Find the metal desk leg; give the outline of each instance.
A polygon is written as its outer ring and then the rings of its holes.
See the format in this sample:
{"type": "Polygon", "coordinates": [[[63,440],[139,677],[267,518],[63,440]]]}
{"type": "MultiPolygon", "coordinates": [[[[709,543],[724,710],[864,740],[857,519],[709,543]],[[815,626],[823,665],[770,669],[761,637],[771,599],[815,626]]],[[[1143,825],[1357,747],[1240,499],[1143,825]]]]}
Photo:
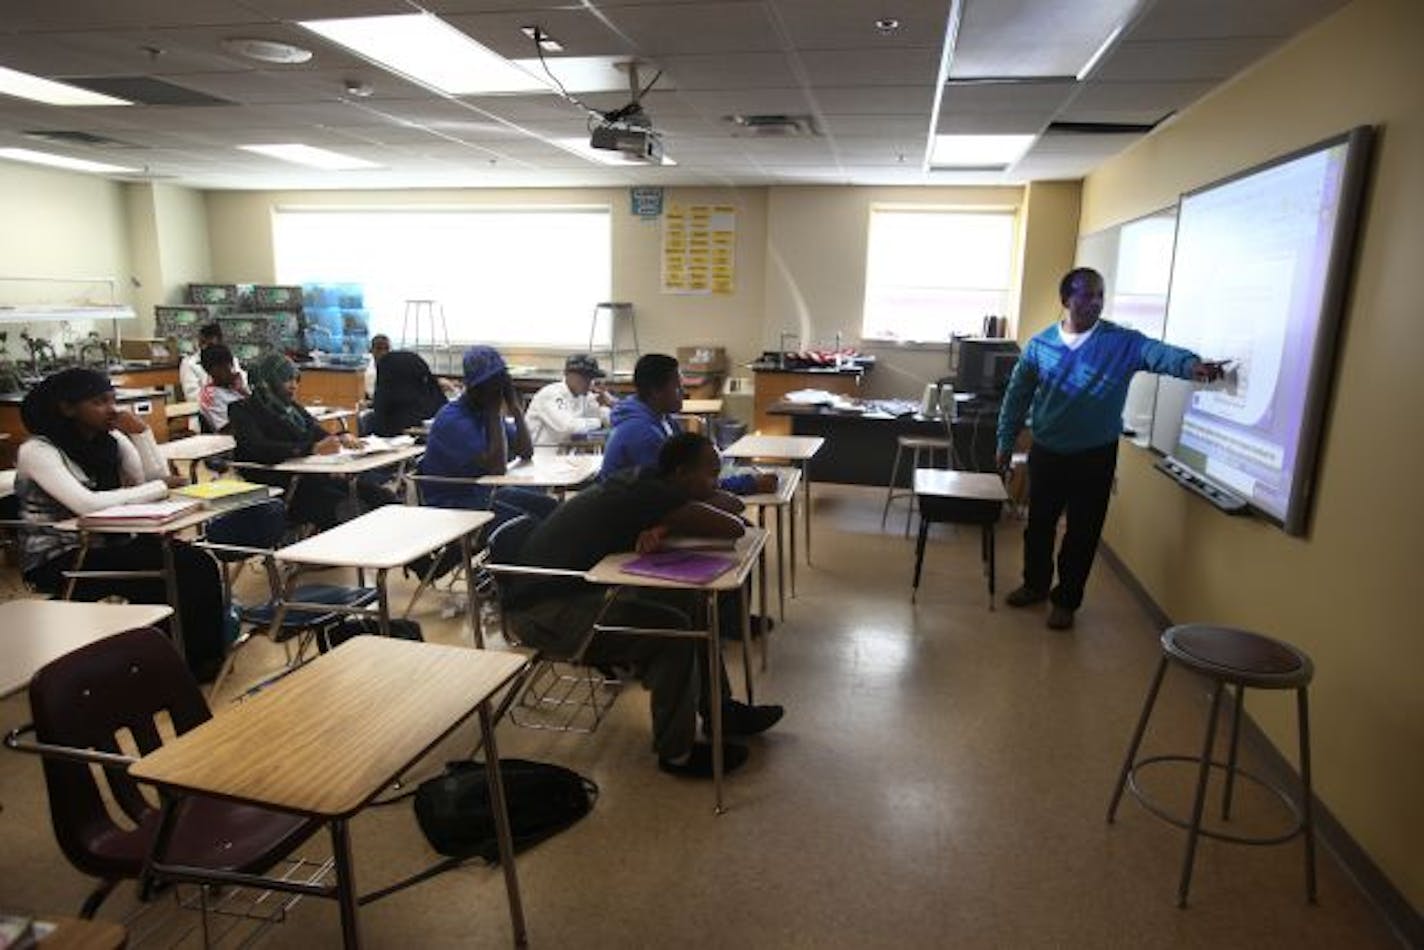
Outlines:
{"type": "MultiPolygon", "coordinates": [[[[79,572],[83,570],[91,542],[91,535],[86,531],[80,531],[80,545],[72,571],[79,572]]],[[[73,599],[74,591],[78,581],[77,577],[72,576],[66,579],[60,599],[68,601],[73,599]]]]}
{"type": "Polygon", "coordinates": [[[173,608],[172,629],[174,645],[180,657],[186,659],[186,645],[181,617],[180,599],[173,548],[173,537],[166,533],[160,536],[160,544],[162,555],[164,582],[169,605],[173,608]]]}
{"type": "Polygon", "coordinates": [[[723,797],[723,734],[721,680],[722,669],[717,596],[714,591],[707,593],[708,602],[706,611],[709,667],[708,676],[710,694],[708,704],[711,713],[712,751],[714,786],[714,815],[724,814],[723,797]]]}
{"type": "Polygon", "coordinates": [[[996,559],[996,537],[994,524],[984,525],[984,531],[987,554],[987,563],[989,598],[990,611],[995,609],[996,559]]]}
{"type": "Polygon", "coordinates": [[[920,523],[916,546],[916,555],[912,591],[912,603],[915,603],[920,582],[924,555],[930,522],[921,512],[920,523]]]}
{"type": "MultiPolygon", "coordinates": [[[[751,592],[751,583],[749,575],[739,592],[742,648],[745,686],[748,705],[755,705],[752,663],[752,645],[750,616],[751,592]]],[[[768,631],[762,630],[762,640],[763,662],[765,662],[766,643],[769,635],[768,631]]]]}
{"type": "Polygon", "coordinates": [[[343,943],[344,948],[360,948],[360,937],[357,913],[358,904],[350,846],[349,829],[346,819],[335,819],[330,824],[333,857],[335,864],[337,896],[339,904],[343,943]]]}
{"type": "Polygon", "coordinates": [[[470,535],[463,535],[460,541],[463,564],[467,585],[467,617],[471,627],[474,646],[479,649],[483,649],[485,644],[479,607],[476,596],[476,588],[472,564],[473,556],[470,535]]]}
{"type": "Polygon", "coordinates": [[[789,500],[789,508],[788,517],[789,529],[790,592],[792,599],[796,597],[797,544],[796,536],[797,502],[794,493],[789,500]]]}
{"type": "MultiPolygon", "coordinates": [[[[779,505],[776,510],[777,570],[777,579],[780,619],[784,622],[784,616],[786,596],[786,545],[785,516],[783,508],[779,505]]],[[[791,513],[793,542],[794,546],[794,506],[791,513]]],[[[792,559],[792,569],[794,578],[794,553],[792,559]]]]}
{"type": "MultiPolygon", "coordinates": [[[[759,608],[761,613],[766,616],[771,615],[767,599],[767,550],[765,544],[758,559],[758,580],[759,608]]],[[[758,506],[757,513],[758,527],[765,532],[766,512],[766,506],[758,506]]],[[[780,619],[784,622],[784,609],[780,619]]]]}
{"type": "Polygon", "coordinates": [[[380,636],[391,637],[389,602],[387,584],[387,569],[382,568],[377,571],[376,584],[378,600],[378,617],[380,636]]]}
{"type": "Polygon", "coordinates": [[[517,875],[514,852],[495,737],[495,728],[489,712],[489,703],[487,699],[478,708],[482,736],[485,752],[486,773],[490,800],[495,818],[501,865],[503,869],[515,946],[527,946],[527,933],[517,875]]]}
{"type": "Polygon", "coordinates": [[[811,564],[811,525],[813,509],[811,479],[809,473],[809,460],[801,460],[801,467],[805,492],[805,511],[804,515],[805,521],[806,557],[808,568],[811,564]]]}

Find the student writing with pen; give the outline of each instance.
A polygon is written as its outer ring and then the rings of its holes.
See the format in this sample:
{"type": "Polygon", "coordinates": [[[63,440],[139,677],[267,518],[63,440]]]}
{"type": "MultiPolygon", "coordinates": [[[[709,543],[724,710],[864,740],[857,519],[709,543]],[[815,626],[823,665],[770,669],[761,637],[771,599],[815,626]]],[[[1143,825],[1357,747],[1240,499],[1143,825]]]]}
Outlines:
{"type": "Polygon", "coordinates": [[[1102,275],[1085,267],[1066,273],[1060,284],[1060,298],[1066,310],[1061,320],[1030,339],[1012,374],[998,419],[997,458],[1000,470],[1007,469],[1015,439],[1030,414],[1033,445],[1029,454],[1030,507],[1024,538],[1023,584],[1005,598],[1009,606],[1024,607],[1050,600],[1049,628],[1070,629],[1080,605],[1105,518],[1115,470],[1122,413],[1131,377],[1140,370],[1208,383],[1223,377],[1225,363],[1204,361],[1194,352],[1154,340],[1139,332],[1100,319],[1105,289],[1102,275]],[[1053,585],[1056,530],[1059,517],[1066,515],[1067,529],[1057,556],[1057,586],[1053,585]]]}

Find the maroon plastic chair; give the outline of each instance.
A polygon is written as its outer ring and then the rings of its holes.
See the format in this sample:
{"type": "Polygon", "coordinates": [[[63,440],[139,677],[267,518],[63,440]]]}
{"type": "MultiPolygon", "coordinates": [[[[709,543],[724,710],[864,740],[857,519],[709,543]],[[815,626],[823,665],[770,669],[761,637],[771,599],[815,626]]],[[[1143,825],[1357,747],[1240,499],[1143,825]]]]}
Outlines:
{"type": "MultiPolygon", "coordinates": [[[[86,900],[79,915],[89,919],[120,880],[142,878],[160,821],[161,810],[148,802],[127,770],[136,759],[123,753],[115,735],[126,730],[142,755],[162,745],[154,716],[165,711],[179,736],[212,717],[197,683],[166,637],[153,628],[141,628],[100,640],[51,662],[33,677],[28,692],[34,723],[10,733],[5,743],[14,749],[42,754],[53,828],[61,849],[75,868],[104,882],[86,900]],[[101,765],[115,803],[133,824],[127,828],[114,820],[104,802],[90,764],[101,765]],[[33,730],[36,742],[23,742],[18,737],[33,730]]],[[[185,796],[178,802],[174,830],[163,858],[166,863],[202,868],[262,873],[284,858],[321,827],[319,823],[301,817],[199,796],[185,796]]]]}

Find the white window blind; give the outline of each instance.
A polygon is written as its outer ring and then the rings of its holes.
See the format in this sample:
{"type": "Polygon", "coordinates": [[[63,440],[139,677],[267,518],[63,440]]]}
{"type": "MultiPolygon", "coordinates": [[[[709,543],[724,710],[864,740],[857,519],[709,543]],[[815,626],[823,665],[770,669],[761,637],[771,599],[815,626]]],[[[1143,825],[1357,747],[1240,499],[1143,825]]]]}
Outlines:
{"type": "Polygon", "coordinates": [[[406,299],[435,299],[444,306],[451,343],[475,342],[582,349],[587,348],[594,304],[610,299],[612,262],[610,210],[606,207],[551,208],[445,209],[279,209],[274,217],[274,245],[277,277],[280,283],[352,283],[361,285],[373,333],[387,333],[399,347],[406,299]]]}
{"type": "Polygon", "coordinates": [[[1012,210],[970,210],[896,207],[871,209],[862,333],[864,339],[909,342],[945,342],[953,335],[980,334],[985,315],[1007,315],[1013,268],[1016,217],[1012,210]]]}

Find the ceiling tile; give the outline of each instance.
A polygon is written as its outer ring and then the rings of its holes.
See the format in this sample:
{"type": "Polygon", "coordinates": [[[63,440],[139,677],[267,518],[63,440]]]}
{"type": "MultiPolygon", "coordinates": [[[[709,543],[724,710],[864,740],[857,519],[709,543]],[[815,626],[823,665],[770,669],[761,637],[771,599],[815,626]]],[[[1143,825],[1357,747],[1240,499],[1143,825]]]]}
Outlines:
{"type": "Polygon", "coordinates": [[[639,53],[652,57],[681,54],[754,52],[780,50],[782,45],[769,16],[767,5],[761,2],[721,2],[711,3],[652,5],[610,8],[604,11],[614,26],[631,40],[639,53]]]}
{"type": "Polygon", "coordinates": [[[1293,35],[1347,4],[1348,0],[1191,0],[1157,0],[1134,26],[1128,38],[1132,40],[1173,40],[1242,37],[1285,37],[1293,35]]]}
{"type": "Polygon", "coordinates": [[[658,63],[675,82],[678,90],[721,90],[766,87],[792,87],[797,83],[787,55],[779,52],[758,52],[667,56],[659,58],[658,63]]]}
{"type": "Polygon", "coordinates": [[[919,47],[934,49],[937,55],[944,42],[950,5],[949,0],[901,0],[897,2],[866,3],[861,0],[773,0],[772,5],[776,10],[792,44],[798,50],[828,50],[859,49],[880,50],[919,47]],[[899,27],[893,33],[883,34],[876,28],[876,20],[888,16],[899,20],[899,27]]]}
{"type": "Polygon", "coordinates": [[[1168,114],[1178,110],[1206,93],[1214,84],[1209,82],[1184,83],[1178,82],[1151,82],[1125,83],[1092,81],[1087,83],[1056,118],[1063,121],[1155,123],[1168,114]]]}
{"type": "Polygon", "coordinates": [[[494,13],[471,15],[444,15],[443,19],[497,53],[511,59],[535,59],[538,53],[532,40],[521,32],[522,26],[539,26],[563,46],[563,53],[545,55],[550,67],[557,72],[557,60],[563,56],[632,55],[635,51],[627,42],[597,17],[581,9],[565,9],[494,13]]]}
{"type": "Polygon", "coordinates": [[[940,65],[940,51],[936,48],[907,48],[895,50],[878,50],[858,49],[831,51],[806,51],[798,54],[809,81],[813,86],[885,86],[923,84],[933,87],[937,79],[940,65]]]}
{"type": "Polygon", "coordinates": [[[933,84],[922,86],[839,87],[818,87],[813,91],[817,102],[823,112],[842,113],[858,113],[884,115],[929,115],[933,101],[933,84]]]}
{"type": "Polygon", "coordinates": [[[1237,38],[1204,40],[1133,42],[1122,43],[1111,52],[1096,69],[1092,79],[1106,81],[1185,81],[1220,80],[1230,77],[1283,42],[1276,38],[1237,38]]]}
{"type": "Polygon", "coordinates": [[[996,76],[1074,76],[1083,68],[1108,36],[1126,20],[1132,0],[1078,0],[1070,4],[1060,0],[963,0],[964,10],[951,62],[950,75],[957,78],[996,76]]]}

